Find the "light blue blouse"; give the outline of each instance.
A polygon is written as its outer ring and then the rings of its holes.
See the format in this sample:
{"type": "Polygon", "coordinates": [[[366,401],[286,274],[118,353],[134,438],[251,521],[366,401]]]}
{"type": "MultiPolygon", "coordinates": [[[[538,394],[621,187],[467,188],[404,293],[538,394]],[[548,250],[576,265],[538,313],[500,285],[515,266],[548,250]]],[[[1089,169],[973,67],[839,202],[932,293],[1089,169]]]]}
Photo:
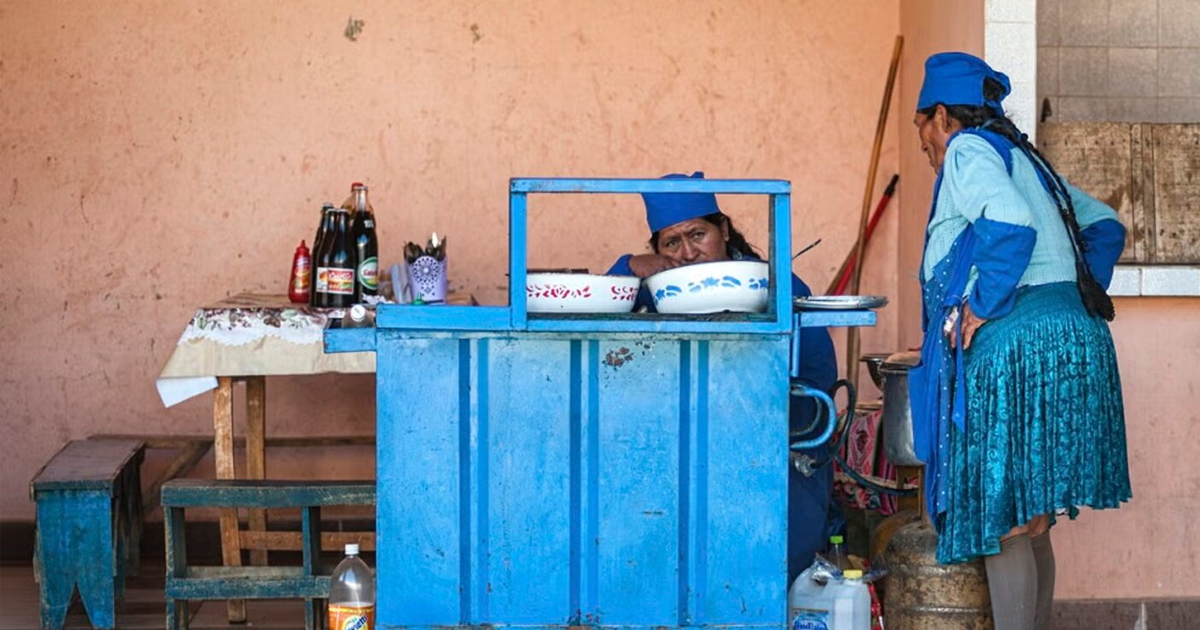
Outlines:
{"type": "MultiPolygon", "coordinates": [[[[973,134],[960,133],[951,139],[943,166],[942,184],[928,229],[928,238],[922,272],[927,278],[934,266],[946,256],[955,240],[966,226],[981,219],[1028,228],[1036,232],[1036,239],[1027,265],[1021,273],[1017,287],[1076,281],[1075,259],[1067,231],[1054,201],[1041,182],[1033,164],[1023,152],[1015,149],[1011,152],[1012,172],[1010,177],[1003,157],[985,139],[973,134]]],[[[1098,231],[1105,233],[1107,241],[1119,240],[1113,255],[1111,246],[1101,248],[1104,260],[1095,262],[1088,256],[1093,275],[1106,287],[1124,241],[1124,232],[1113,209],[1067,183],[1079,224],[1086,240],[1098,231]],[[1087,229],[1103,221],[1112,221],[1099,231],[1087,229]]],[[[978,270],[973,268],[964,296],[970,293],[977,278],[978,270]]]]}

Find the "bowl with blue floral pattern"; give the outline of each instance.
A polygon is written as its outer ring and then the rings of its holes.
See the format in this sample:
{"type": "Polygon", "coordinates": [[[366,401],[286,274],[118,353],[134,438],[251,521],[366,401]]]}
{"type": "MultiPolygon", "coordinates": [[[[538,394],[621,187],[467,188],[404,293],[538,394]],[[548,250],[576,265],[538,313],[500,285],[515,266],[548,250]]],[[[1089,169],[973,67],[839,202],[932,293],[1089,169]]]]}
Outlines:
{"type": "Polygon", "coordinates": [[[645,284],[653,299],[658,312],[668,314],[705,314],[725,312],[758,313],[766,311],[769,295],[769,268],[767,262],[742,260],[699,263],[666,270],[644,279],[645,284]]]}

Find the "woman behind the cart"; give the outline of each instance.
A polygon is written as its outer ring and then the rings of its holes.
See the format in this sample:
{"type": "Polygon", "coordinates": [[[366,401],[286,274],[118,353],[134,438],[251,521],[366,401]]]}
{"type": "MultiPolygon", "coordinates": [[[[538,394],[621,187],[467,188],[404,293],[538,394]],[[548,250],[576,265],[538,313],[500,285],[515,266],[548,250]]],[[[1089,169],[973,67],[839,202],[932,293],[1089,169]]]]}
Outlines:
{"type": "MultiPolygon", "coordinates": [[[[715,195],[708,193],[643,193],[652,253],[623,255],[607,273],[619,275],[633,275],[644,278],[663,270],[689,264],[729,260],[759,260],[759,256],[718,206],[715,195]]],[[[814,555],[825,548],[830,534],[841,529],[843,522],[838,505],[832,499],[833,466],[824,465],[808,476],[789,466],[788,535],[788,560],[789,582],[812,563],[814,555]]],[[[828,393],[837,379],[837,367],[833,344],[828,331],[822,328],[803,328],[801,332],[801,361],[799,382],[828,393]]],[[[794,435],[811,425],[818,408],[811,398],[792,397],[789,415],[790,432],[794,435]]],[[[794,296],[811,296],[811,290],[801,279],[792,275],[792,288],[794,296]]],[[[653,300],[644,287],[639,293],[636,307],[654,311],[653,300]]],[[[805,452],[820,461],[828,460],[828,444],[805,452]]],[[[673,174],[663,178],[687,178],[687,175],[673,174]]],[[[697,171],[691,178],[703,178],[703,173],[697,171]]],[[[816,437],[802,434],[794,439],[816,437]]]]}

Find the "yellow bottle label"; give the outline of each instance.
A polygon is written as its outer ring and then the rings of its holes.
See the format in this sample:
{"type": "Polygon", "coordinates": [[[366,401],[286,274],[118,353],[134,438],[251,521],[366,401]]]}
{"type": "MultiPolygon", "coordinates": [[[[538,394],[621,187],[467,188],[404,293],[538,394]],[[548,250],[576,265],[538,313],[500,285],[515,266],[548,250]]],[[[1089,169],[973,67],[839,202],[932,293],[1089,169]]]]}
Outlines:
{"type": "Polygon", "coordinates": [[[374,630],[375,626],[374,619],[374,605],[328,605],[329,630],[374,630]]]}

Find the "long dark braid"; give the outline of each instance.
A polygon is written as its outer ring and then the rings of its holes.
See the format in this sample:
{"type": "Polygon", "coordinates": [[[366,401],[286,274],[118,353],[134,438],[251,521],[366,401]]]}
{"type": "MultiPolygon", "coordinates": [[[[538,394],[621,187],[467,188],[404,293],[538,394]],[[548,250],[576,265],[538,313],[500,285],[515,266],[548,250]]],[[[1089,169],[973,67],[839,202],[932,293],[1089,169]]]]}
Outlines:
{"type": "MultiPolygon", "coordinates": [[[[1084,306],[1090,314],[1112,322],[1115,316],[1115,309],[1111,298],[1095,278],[1084,257],[1088,247],[1082,236],[1071,197],[1063,179],[1048,160],[1003,112],[990,106],[956,106],[945,106],[949,116],[955,119],[966,128],[977,128],[989,130],[1008,139],[1025,154],[1032,164],[1054,200],[1071,241],[1077,272],[1077,286],[1084,306]]],[[[985,99],[995,102],[1003,95],[1003,87],[992,79],[985,79],[984,90],[985,99]]],[[[932,115],[936,106],[920,111],[926,115],[932,115]]]]}

